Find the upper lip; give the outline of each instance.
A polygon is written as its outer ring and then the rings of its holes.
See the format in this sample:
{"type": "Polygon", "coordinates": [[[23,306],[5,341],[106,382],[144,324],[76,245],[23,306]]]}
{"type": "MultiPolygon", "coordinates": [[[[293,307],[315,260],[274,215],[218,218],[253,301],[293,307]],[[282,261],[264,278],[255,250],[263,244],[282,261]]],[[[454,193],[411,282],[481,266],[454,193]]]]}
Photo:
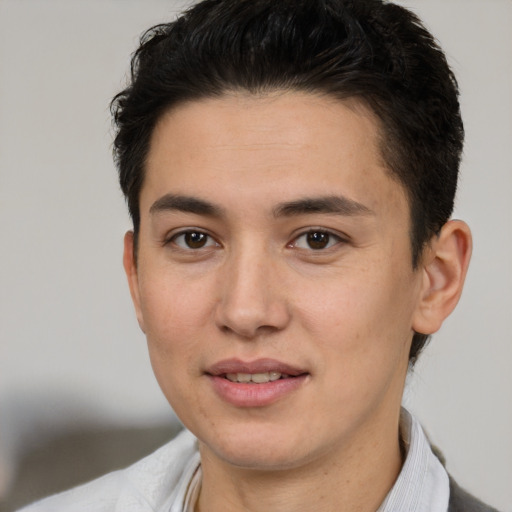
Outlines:
{"type": "Polygon", "coordinates": [[[298,376],[308,372],[301,368],[293,365],[269,358],[263,358],[252,361],[244,361],[234,358],[219,361],[210,366],[206,371],[207,374],[216,376],[239,373],[254,374],[270,372],[276,372],[292,376],[298,376]]]}

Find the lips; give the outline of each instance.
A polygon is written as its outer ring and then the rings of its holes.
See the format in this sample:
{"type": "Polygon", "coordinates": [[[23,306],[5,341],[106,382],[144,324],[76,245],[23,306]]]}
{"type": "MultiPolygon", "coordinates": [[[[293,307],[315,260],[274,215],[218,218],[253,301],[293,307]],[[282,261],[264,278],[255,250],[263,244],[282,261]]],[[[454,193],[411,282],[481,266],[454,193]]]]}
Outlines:
{"type": "Polygon", "coordinates": [[[260,407],[269,405],[287,396],[301,387],[309,375],[307,370],[272,359],[261,359],[250,362],[246,362],[236,359],[231,359],[218,362],[209,368],[205,373],[209,378],[214,390],[222,400],[238,407],[260,407]]]}
{"type": "Polygon", "coordinates": [[[308,372],[304,369],[272,359],[260,359],[250,362],[246,362],[236,359],[230,359],[221,361],[211,366],[206,373],[213,376],[244,374],[252,375],[265,374],[280,374],[280,376],[295,377],[308,372]]]}

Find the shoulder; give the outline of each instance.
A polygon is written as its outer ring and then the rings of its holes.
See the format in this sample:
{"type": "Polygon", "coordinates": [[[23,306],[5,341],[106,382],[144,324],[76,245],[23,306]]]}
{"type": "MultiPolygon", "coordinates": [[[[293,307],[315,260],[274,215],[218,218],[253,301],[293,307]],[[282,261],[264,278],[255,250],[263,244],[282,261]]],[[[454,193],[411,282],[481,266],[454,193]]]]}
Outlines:
{"type": "Polygon", "coordinates": [[[185,430],[171,441],[150,455],[125,469],[113,472],[83,485],[39,501],[22,509],[18,512],[151,512],[159,510],[163,503],[169,502],[179,483],[185,470],[198,456],[196,439],[191,433],[185,430]]]}
{"type": "Polygon", "coordinates": [[[483,503],[463,489],[450,477],[450,495],[448,512],[498,512],[497,510],[483,503]]]}

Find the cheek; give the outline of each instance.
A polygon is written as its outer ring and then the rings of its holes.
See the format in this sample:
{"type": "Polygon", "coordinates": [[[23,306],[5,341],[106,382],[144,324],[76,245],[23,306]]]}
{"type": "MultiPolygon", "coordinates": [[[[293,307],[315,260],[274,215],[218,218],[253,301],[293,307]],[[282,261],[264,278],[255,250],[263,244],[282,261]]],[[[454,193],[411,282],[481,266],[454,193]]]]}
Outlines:
{"type": "Polygon", "coordinates": [[[208,357],[209,346],[203,342],[207,336],[203,327],[209,322],[211,308],[208,302],[204,282],[200,289],[175,276],[162,277],[161,272],[157,281],[146,280],[141,283],[141,298],[142,310],[146,327],[146,334],[150,359],[154,374],[161,389],[173,409],[183,421],[187,422],[191,410],[200,410],[201,407],[190,381],[198,376],[202,358],[208,357]]]}
{"type": "Polygon", "coordinates": [[[297,304],[305,328],[314,334],[319,343],[338,354],[360,356],[370,353],[380,356],[386,352],[400,350],[412,334],[411,328],[414,299],[414,285],[410,274],[394,272],[391,263],[387,266],[374,264],[367,267],[369,271],[352,269],[329,279],[325,279],[321,286],[311,286],[300,295],[304,298],[297,304]]]}
{"type": "Polygon", "coordinates": [[[204,329],[211,323],[214,300],[208,290],[212,285],[206,279],[194,283],[175,274],[166,274],[162,272],[153,272],[152,276],[157,275],[159,279],[141,279],[140,291],[142,312],[144,319],[150,354],[153,364],[162,364],[175,366],[184,369],[183,361],[194,353],[194,349],[204,338],[204,329]]]}
{"type": "Polygon", "coordinates": [[[331,390],[324,403],[326,418],[333,405],[340,413],[336,421],[344,422],[351,418],[363,416],[368,411],[375,410],[388,394],[399,400],[407,368],[410,341],[412,337],[411,320],[408,308],[404,309],[403,301],[408,302],[410,292],[407,286],[385,276],[372,276],[365,274],[366,279],[338,281],[337,285],[326,284],[320,292],[311,292],[301,304],[303,327],[310,334],[321,357],[315,359],[317,377],[322,380],[324,388],[331,390]]]}

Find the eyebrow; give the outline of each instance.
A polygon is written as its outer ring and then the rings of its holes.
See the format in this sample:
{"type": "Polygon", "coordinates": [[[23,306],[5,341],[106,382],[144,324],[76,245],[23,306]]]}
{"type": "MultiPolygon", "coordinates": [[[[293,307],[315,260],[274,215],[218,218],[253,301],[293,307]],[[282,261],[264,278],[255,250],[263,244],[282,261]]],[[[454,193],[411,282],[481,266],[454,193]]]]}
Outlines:
{"type": "MultiPolygon", "coordinates": [[[[347,216],[362,215],[375,215],[373,211],[364,205],[344,196],[323,196],[321,197],[303,198],[296,200],[279,204],[273,210],[274,217],[288,217],[306,214],[320,213],[321,214],[335,214],[347,216]]],[[[171,194],[166,194],[154,202],[150,208],[150,213],[153,214],[166,211],[178,211],[213,217],[220,217],[224,216],[224,210],[220,207],[202,199],[191,196],[171,194]]]]}
{"type": "Polygon", "coordinates": [[[324,196],[320,197],[305,198],[283,203],[274,208],[273,213],[275,217],[286,217],[298,215],[318,213],[323,214],[336,214],[346,216],[365,215],[375,215],[375,212],[366,206],[344,196],[324,196]]]}
{"type": "Polygon", "coordinates": [[[202,199],[190,196],[171,194],[166,194],[154,202],[150,208],[150,213],[153,214],[166,211],[178,211],[213,217],[221,217],[224,213],[222,208],[202,199]]]}

